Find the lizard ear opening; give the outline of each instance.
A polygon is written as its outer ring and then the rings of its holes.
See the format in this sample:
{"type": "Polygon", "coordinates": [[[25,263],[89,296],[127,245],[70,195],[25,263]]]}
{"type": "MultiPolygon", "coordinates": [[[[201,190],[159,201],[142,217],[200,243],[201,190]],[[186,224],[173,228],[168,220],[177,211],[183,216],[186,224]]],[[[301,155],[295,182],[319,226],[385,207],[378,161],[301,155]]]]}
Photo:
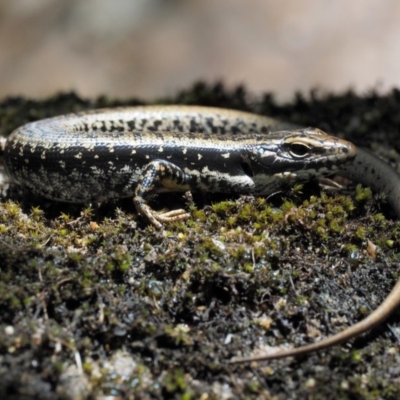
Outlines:
{"type": "Polygon", "coordinates": [[[250,165],[250,164],[243,162],[242,162],[241,166],[245,175],[250,176],[248,177],[253,177],[254,175],[253,171],[250,165]]]}

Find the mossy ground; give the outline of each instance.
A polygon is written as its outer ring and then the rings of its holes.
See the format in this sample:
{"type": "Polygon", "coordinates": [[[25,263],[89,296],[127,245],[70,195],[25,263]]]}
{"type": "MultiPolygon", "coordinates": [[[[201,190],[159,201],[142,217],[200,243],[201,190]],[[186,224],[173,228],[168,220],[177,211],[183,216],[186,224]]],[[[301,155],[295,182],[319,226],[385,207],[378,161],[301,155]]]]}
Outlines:
{"type": "MultiPolygon", "coordinates": [[[[194,218],[187,221],[166,226],[161,233],[137,216],[131,201],[127,200],[95,208],[59,204],[14,190],[0,201],[0,394],[9,398],[95,398],[102,395],[118,398],[141,398],[218,399],[223,398],[394,399],[400,397],[399,313],[395,314],[382,326],[350,342],[312,355],[259,364],[231,366],[226,362],[233,356],[255,354],[270,346],[301,345],[342,330],[364,317],[383,300],[399,277],[400,227],[383,198],[360,187],[334,192],[322,192],[315,183],[269,198],[194,194],[193,200],[177,195],[161,196],[152,203],[155,209],[187,207],[194,218]],[[367,239],[378,246],[378,254],[367,250],[367,239]]],[[[359,98],[356,94],[296,96],[292,102],[278,106],[269,94],[259,101],[250,100],[242,88],[227,92],[222,85],[208,86],[199,84],[173,98],[163,99],[163,103],[199,104],[246,110],[324,129],[384,156],[395,165],[399,163],[400,92],[394,91],[385,97],[371,93],[359,98]]],[[[5,99],[0,104],[0,134],[6,136],[16,127],[31,120],[84,109],[141,103],[135,99],[123,102],[101,98],[87,102],[72,94],[65,94],[43,101],[30,101],[20,98],[5,99]]]]}

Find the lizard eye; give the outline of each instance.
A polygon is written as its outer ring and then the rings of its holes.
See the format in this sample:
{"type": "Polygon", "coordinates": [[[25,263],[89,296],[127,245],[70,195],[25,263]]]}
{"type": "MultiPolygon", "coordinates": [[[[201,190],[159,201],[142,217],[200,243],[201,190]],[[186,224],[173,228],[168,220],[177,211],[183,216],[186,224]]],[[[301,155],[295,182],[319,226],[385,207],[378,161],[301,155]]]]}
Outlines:
{"type": "Polygon", "coordinates": [[[288,150],[291,156],[292,156],[295,158],[303,158],[305,157],[309,154],[310,148],[306,145],[302,143],[291,143],[289,146],[288,150]]]}

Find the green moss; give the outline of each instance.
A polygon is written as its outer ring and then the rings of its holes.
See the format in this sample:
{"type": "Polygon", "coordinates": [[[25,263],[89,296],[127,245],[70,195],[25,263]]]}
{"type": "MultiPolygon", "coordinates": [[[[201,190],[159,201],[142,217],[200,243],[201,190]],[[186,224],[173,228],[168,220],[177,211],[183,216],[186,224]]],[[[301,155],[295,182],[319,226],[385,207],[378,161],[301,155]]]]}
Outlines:
{"type": "MultiPolygon", "coordinates": [[[[330,398],[333,393],[342,398],[397,398],[400,390],[396,382],[396,352],[394,339],[385,333],[385,325],[368,335],[318,354],[256,366],[232,366],[226,363],[231,356],[252,353],[265,346],[299,345],[315,341],[314,327],[324,335],[340,331],[369,314],[391,289],[399,274],[400,224],[387,217],[385,199],[359,186],[339,193],[322,192],[314,185],[299,185],[288,191],[268,198],[247,196],[237,197],[199,196],[189,206],[190,220],[166,226],[164,231],[157,231],[137,215],[130,200],[113,203],[96,208],[59,204],[16,193],[0,201],[0,300],[1,310],[0,349],[2,354],[0,391],[26,394],[27,382],[33,382],[29,393],[41,393],[39,384],[50,383],[50,393],[69,393],[62,375],[71,364],[82,362],[84,376],[90,384],[90,396],[94,398],[108,394],[122,397],[219,398],[228,392],[235,398],[287,397],[288,380],[297,397],[330,398]],[[132,368],[127,376],[113,358],[122,350],[126,350],[132,368]],[[367,239],[380,246],[377,260],[371,260],[364,248],[367,239]],[[271,319],[270,330],[255,322],[262,315],[271,319]],[[111,373],[107,366],[114,364],[119,368],[111,373]],[[310,375],[314,386],[307,385],[310,375]]],[[[222,86],[198,85],[166,101],[172,103],[184,101],[250,110],[274,115],[309,126],[322,126],[366,147],[375,140],[378,152],[385,154],[385,143],[399,150],[398,129],[400,98],[397,93],[360,98],[351,93],[320,99],[314,93],[310,101],[299,95],[290,104],[278,105],[267,96],[258,103],[248,104],[243,90],[226,91],[222,86]],[[372,106],[385,112],[365,118],[372,106]],[[358,123],[354,124],[355,109],[358,123]]],[[[65,94],[39,103],[18,99],[6,101],[0,109],[0,129],[5,134],[25,121],[75,110],[122,104],[105,98],[87,101],[65,94]]],[[[166,195],[153,200],[155,209],[176,208],[180,198],[166,195]]],[[[390,322],[396,324],[396,314],[390,322]]]]}
{"type": "Polygon", "coordinates": [[[356,245],[349,243],[348,243],[344,245],[344,249],[346,253],[350,255],[350,254],[355,252],[358,251],[358,247],[356,245]]]}
{"type": "MultiPolygon", "coordinates": [[[[165,376],[163,380],[163,384],[167,392],[173,393],[176,392],[181,392],[185,391],[187,386],[185,378],[185,375],[181,369],[173,369],[175,370],[168,371],[165,376]]],[[[188,395],[186,392],[186,396],[188,395]]],[[[187,397],[190,398],[192,397],[187,397]]]]}
{"type": "Polygon", "coordinates": [[[361,226],[359,227],[358,227],[355,233],[355,235],[358,239],[365,240],[367,235],[367,231],[365,227],[361,226]]]}
{"type": "Polygon", "coordinates": [[[232,201],[221,201],[223,202],[214,203],[211,208],[215,213],[220,214],[225,217],[228,213],[233,212],[237,209],[237,205],[236,202],[232,201]]]}
{"type": "Polygon", "coordinates": [[[356,362],[360,362],[362,360],[362,356],[360,352],[356,351],[352,351],[351,356],[352,356],[352,360],[356,362]]]}
{"type": "Polygon", "coordinates": [[[358,184],[356,187],[356,189],[355,198],[357,202],[364,202],[371,199],[372,197],[372,193],[371,189],[366,187],[362,187],[362,185],[358,184]]]}
{"type": "Polygon", "coordinates": [[[386,240],[385,243],[387,247],[392,248],[393,248],[394,244],[394,241],[392,240],[386,240]]]}

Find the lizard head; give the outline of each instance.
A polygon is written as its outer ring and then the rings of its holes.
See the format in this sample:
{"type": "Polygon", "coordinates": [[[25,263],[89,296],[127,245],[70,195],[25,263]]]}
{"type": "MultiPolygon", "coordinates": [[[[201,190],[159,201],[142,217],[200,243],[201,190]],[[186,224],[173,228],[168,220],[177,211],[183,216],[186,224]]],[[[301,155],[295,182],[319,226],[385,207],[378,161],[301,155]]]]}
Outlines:
{"type": "Polygon", "coordinates": [[[306,181],[323,176],[329,175],[339,171],[345,166],[352,162],[356,156],[357,152],[356,146],[347,141],[327,134],[317,128],[306,128],[295,130],[274,132],[266,136],[257,138],[257,142],[248,149],[247,158],[253,175],[252,177],[257,187],[256,192],[262,193],[271,192],[271,190],[278,190],[282,187],[306,181]]]}

